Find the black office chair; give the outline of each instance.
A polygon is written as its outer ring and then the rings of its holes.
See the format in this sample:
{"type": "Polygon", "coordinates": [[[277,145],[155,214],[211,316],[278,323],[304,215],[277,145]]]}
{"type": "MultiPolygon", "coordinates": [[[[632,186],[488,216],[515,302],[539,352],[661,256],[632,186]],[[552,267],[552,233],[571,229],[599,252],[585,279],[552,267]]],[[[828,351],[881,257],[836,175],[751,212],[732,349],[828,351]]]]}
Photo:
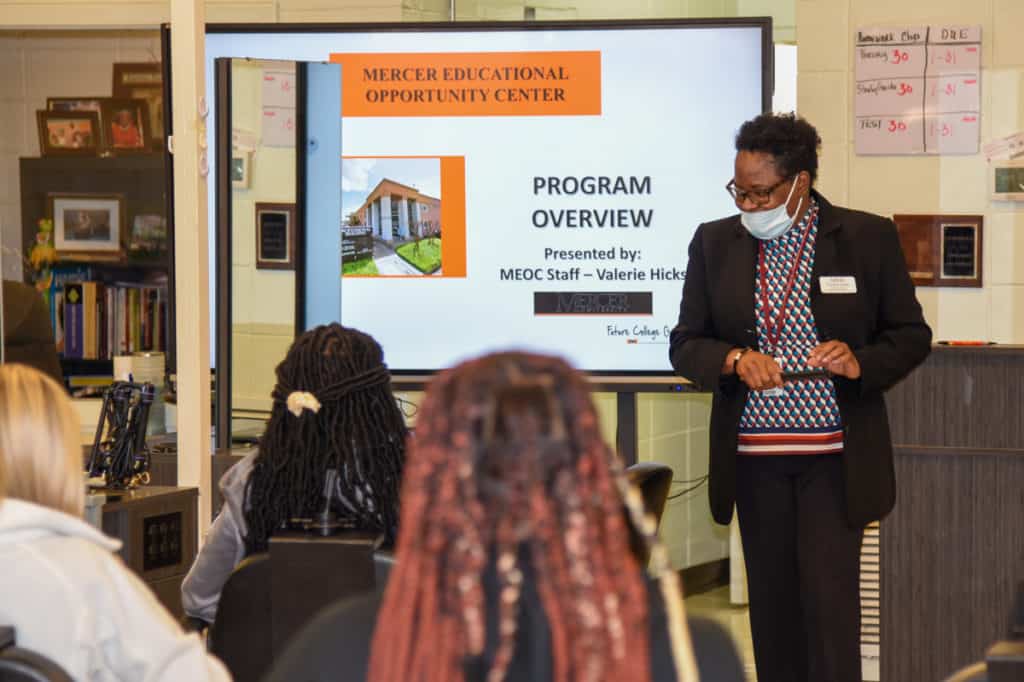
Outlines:
{"type": "Polygon", "coordinates": [[[395,558],[393,552],[381,551],[377,551],[374,554],[375,590],[378,593],[382,593],[386,587],[390,576],[391,571],[395,563],[395,558]]]}
{"type": "MultiPolygon", "coordinates": [[[[292,639],[263,682],[331,682],[342,679],[348,682],[359,682],[365,679],[372,640],[381,601],[380,595],[367,594],[358,597],[341,600],[325,608],[292,639]]],[[[740,659],[732,639],[722,626],[710,619],[690,616],[688,622],[699,672],[701,679],[717,682],[743,682],[745,677],[740,659]]]]}
{"type": "MultiPolygon", "coordinates": [[[[630,483],[639,489],[643,498],[645,510],[652,515],[659,526],[668,497],[673,477],[673,470],[666,465],[654,462],[639,462],[627,468],[626,473],[630,483]]],[[[630,546],[634,554],[642,565],[646,566],[649,559],[649,550],[639,534],[630,526],[630,546]]]]}
{"type": "Polygon", "coordinates": [[[16,646],[15,628],[4,626],[0,629],[0,682],[73,682],[71,677],[57,664],[48,658],[41,655],[16,646]]]}
{"type": "Polygon", "coordinates": [[[236,682],[256,682],[268,670],[272,661],[270,570],[269,554],[262,553],[247,557],[235,568],[222,590],[215,621],[209,629],[208,640],[210,651],[224,662],[236,682]]]}

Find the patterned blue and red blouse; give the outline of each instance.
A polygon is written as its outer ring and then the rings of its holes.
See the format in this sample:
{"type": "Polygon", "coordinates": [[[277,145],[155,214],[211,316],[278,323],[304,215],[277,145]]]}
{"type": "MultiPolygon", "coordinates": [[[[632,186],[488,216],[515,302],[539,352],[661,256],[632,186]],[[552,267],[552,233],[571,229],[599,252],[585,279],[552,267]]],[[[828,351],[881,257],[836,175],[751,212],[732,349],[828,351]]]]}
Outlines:
{"type": "MultiPolygon", "coordinates": [[[[755,312],[757,337],[760,351],[774,356],[784,371],[810,370],[806,363],[809,352],[820,342],[810,304],[811,280],[815,254],[815,239],[818,227],[818,207],[812,198],[810,210],[799,223],[777,238],[760,242],[755,287],[755,312]]],[[[843,448],[842,424],[832,379],[824,378],[788,382],[778,391],[750,391],[740,422],[738,452],[742,455],[811,455],[840,453],[843,448]]]]}

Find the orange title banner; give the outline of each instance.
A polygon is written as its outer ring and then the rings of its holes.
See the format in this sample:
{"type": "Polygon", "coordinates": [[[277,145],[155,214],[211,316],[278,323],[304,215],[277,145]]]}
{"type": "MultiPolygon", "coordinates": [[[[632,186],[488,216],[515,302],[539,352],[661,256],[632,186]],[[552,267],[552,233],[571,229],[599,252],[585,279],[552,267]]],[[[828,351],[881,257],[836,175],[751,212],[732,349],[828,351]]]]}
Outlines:
{"type": "Polygon", "coordinates": [[[419,53],[331,54],[331,62],[342,64],[342,116],[369,117],[471,116],[556,116],[601,114],[601,56],[599,51],[547,51],[539,52],[419,53]]]}

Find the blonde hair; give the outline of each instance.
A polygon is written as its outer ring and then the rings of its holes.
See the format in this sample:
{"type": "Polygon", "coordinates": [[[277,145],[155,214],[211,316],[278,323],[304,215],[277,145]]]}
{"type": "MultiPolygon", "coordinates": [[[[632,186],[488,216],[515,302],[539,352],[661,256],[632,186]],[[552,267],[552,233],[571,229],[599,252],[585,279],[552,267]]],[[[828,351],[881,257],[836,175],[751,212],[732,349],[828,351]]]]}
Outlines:
{"type": "Polygon", "coordinates": [[[84,505],[83,455],[80,440],[78,416],[64,389],[52,379],[31,367],[13,363],[0,366],[0,500],[10,497],[20,499],[56,509],[75,516],[82,516],[84,505]]]}

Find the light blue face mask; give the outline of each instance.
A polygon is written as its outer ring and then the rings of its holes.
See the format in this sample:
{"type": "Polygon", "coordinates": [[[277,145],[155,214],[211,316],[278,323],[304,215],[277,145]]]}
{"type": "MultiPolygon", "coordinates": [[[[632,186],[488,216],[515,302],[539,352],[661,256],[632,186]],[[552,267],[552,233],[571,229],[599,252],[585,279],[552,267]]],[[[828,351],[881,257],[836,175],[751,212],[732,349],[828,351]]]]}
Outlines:
{"type": "Polygon", "coordinates": [[[752,236],[760,240],[770,240],[778,237],[787,232],[794,222],[795,216],[799,215],[802,202],[801,197],[793,217],[788,214],[786,207],[796,187],[795,179],[786,200],[776,208],[762,211],[741,211],[741,223],[752,236]]]}

